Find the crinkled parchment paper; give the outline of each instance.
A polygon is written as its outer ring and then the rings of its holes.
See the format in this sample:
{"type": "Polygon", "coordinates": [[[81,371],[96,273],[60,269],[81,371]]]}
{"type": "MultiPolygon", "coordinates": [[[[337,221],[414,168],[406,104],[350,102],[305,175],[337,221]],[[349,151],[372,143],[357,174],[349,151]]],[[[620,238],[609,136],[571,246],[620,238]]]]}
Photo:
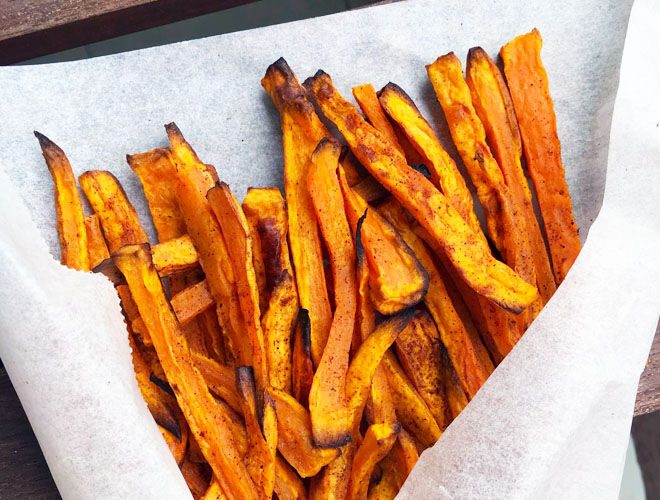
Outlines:
{"type": "Polygon", "coordinates": [[[33,426],[63,498],[187,498],[187,490],[139,394],[131,372],[130,357],[116,297],[104,278],[61,269],[47,253],[58,256],[52,184],[32,131],[39,130],[65,149],[77,174],[89,169],[107,169],[118,175],[148,228],[151,224],[137,179],[124,162],[124,156],[167,144],[162,124],[175,120],[205,163],[212,163],[240,199],[248,186],[282,185],[282,159],[278,116],[259,82],[268,64],[283,55],[302,79],[323,67],[346,97],[354,85],[371,81],[377,88],[392,80],[408,92],[454,154],[442,116],[423,66],[452,49],[463,59],[469,47],[480,45],[494,55],[507,40],[538,26],[545,40],[543,56],[551,84],[568,181],[585,247],[569,276],[526,335],[432,450],[425,452],[399,496],[409,498],[616,498],[637,384],[660,311],[660,171],[660,61],[652,50],[660,45],[658,4],[651,0],[638,0],[632,12],[616,105],[618,79],[631,2],[588,0],[568,2],[493,1],[487,2],[412,0],[402,3],[84,61],[42,66],[1,68],[0,189],[0,353],[33,426]]]}

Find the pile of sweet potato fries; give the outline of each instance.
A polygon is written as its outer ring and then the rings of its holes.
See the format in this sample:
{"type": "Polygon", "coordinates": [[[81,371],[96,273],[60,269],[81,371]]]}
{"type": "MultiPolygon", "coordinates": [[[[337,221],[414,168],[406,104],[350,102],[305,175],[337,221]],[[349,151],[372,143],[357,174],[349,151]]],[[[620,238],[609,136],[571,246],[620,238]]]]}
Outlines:
{"type": "Polygon", "coordinates": [[[94,213],[85,217],[73,171],[63,151],[45,136],[36,133],[53,180],[63,264],[73,269],[103,271],[113,282],[121,300],[139,388],[194,497],[208,499],[387,499],[394,498],[423,450],[433,445],[518,341],[566,275],[581,248],[561,159],[553,107],[540,54],[542,39],[536,30],[510,41],[500,50],[504,73],[480,47],[469,50],[465,77],[459,59],[451,52],[426,67],[453,140],[484,213],[485,231],[475,213],[472,191],[426,119],[402,89],[391,82],[377,93],[370,83],[352,88],[359,109],[338,93],[329,75],[321,71],[301,84],[283,58],[269,66],[261,83],[279,111],[283,136],[285,199],[277,187],[251,188],[241,205],[213,168],[200,159],[174,123],[165,126],[170,147],[127,156],[128,165],[140,178],[159,240],[151,243],[117,178],[107,171],[86,171],[77,180],[94,213]],[[321,117],[334,125],[342,138],[333,138],[321,117]],[[533,184],[533,191],[522,168],[524,160],[533,184]],[[535,198],[543,221],[534,213],[535,198]]]}

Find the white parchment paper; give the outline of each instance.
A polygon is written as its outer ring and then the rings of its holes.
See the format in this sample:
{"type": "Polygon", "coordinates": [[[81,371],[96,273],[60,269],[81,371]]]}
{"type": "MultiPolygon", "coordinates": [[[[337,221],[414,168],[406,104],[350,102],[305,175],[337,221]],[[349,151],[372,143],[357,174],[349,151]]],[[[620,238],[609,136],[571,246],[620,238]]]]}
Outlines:
{"type": "Polygon", "coordinates": [[[658,140],[660,63],[652,51],[660,42],[658,5],[652,0],[638,0],[631,20],[614,120],[612,116],[631,1],[593,0],[554,2],[504,1],[483,2],[412,0],[402,3],[96,59],[43,66],[1,68],[0,133],[0,255],[3,260],[0,283],[0,353],[33,426],[63,498],[186,498],[188,493],[132,379],[128,346],[113,290],[103,279],[62,269],[48,256],[47,248],[58,257],[52,183],[31,130],[46,134],[66,151],[77,174],[92,168],[112,170],[124,185],[145,226],[152,228],[137,178],[124,162],[124,156],[167,144],[162,125],[174,119],[205,162],[212,163],[240,199],[248,186],[282,185],[282,157],[278,115],[258,83],[268,64],[283,55],[301,80],[323,67],[347,98],[352,86],[371,81],[377,88],[392,80],[407,91],[454,154],[441,112],[423,66],[452,49],[463,59],[470,46],[481,45],[493,55],[510,39],[537,26],[545,39],[543,58],[549,77],[577,223],[586,245],[569,276],[527,334],[433,449],[424,453],[400,496],[412,498],[613,498],[617,495],[637,383],[660,311],[660,144],[658,140]]]}

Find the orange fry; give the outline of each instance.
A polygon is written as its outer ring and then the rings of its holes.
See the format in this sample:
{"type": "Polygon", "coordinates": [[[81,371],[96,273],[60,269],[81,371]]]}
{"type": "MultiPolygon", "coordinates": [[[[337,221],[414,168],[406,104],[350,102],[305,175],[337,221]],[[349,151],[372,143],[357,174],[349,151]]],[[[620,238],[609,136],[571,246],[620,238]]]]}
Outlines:
{"type": "Polygon", "coordinates": [[[85,229],[87,236],[87,243],[90,269],[94,268],[102,262],[110,257],[109,251],[102,232],[99,219],[95,213],[84,218],[85,229]]]}
{"type": "Polygon", "coordinates": [[[173,296],[170,302],[179,322],[183,324],[189,321],[201,313],[214,305],[214,301],[207,282],[204,280],[182,290],[173,296]]]}
{"type": "Polygon", "coordinates": [[[308,174],[308,188],[331,261],[336,307],[328,339],[310,389],[309,404],[315,443],[320,446],[339,447],[351,441],[348,418],[348,409],[345,393],[345,383],[356,310],[356,277],[355,268],[356,254],[336,172],[341,148],[335,139],[322,139],[312,156],[312,165],[308,174]]]}
{"type": "Polygon", "coordinates": [[[368,490],[370,477],[373,470],[377,463],[387,455],[394,444],[401,428],[399,423],[392,423],[388,424],[374,424],[368,428],[363,441],[356,452],[351,471],[349,486],[346,498],[349,500],[366,499],[368,490]]]}
{"type": "Polygon", "coordinates": [[[87,235],[85,228],[82,206],[72,168],[64,152],[54,143],[44,135],[35,131],[35,135],[39,141],[44,157],[53,180],[55,193],[55,204],[57,216],[57,228],[61,250],[61,261],[65,266],[75,269],[86,271],[90,270],[87,235]]]}
{"type": "Polygon", "coordinates": [[[242,463],[235,446],[227,416],[219,411],[219,407],[208,390],[203,378],[194,365],[180,327],[168,303],[159,278],[152,264],[148,245],[128,245],[113,254],[113,260],[124,276],[146,326],[169,382],[194,436],[216,477],[229,498],[257,499],[255,486],[242,463]]]}
{"type": "Polygon", "coordinates": [[[275,461],[275,478],[274,491],[279,500],[307,500],[307,490],[303,482],[293,468],[290,467],[286,461],[282,459],[280,455],[277,455],[275,461]]]}
{"type": "Polygon", "coordinates": [[[321,244],[314,208],[307,187],[307,179],[311,156],[319,141],[329,135],[307,98],[295,75],[284,59],[281,58],[269,66],[261,83],[270,96],[280,113],[284,156],[284,180],[289,220],[289,238],[301,308],[308,310],[311,324],[311,350],[314,363],[318,366],[330,329],[332,315],[326,285],[321,244]]]}
{"type": "Polygon", "coordinates": [[[500,53],[504,66],[504,70],[518,120],[527,166],[534,185],[549,244],[550,252],[557,283],[561,283],[579,253],[581,246],[572,210],[572,205],[561,157],[561,147],[557,132],[553,102],[550,96],[547,75],[540,56],[542,40],[539,30],[535,29],[529,33],[519,36],[502,47],[500,53]]]}
{"type": "Polygon", "coordinates": [[[308,406],[309,393],[314,375],[313,365],[311,355],[311,345],[309,316],[307,310],[301,309],[299,313],[298,320],[294,335],[294,342],[292,356],[292,378],[293,394],[298,401],[304,406],[308,406]]]}
{"type": "Polygon", "coordinates": [[[484,241],[473,229],[469,227],[448,201],[424,176],[408,166],[400,153],[394,149],[378,131],[365,122],[355,108],[341,97],[327,74],[321,72],[305,82],[305,87],[317,102],[327,118],[338,127],[356,156],[375,178],[385,186],[413,215],[428,231],[447,255],[458,272],[474,290],[503,307],[514,312],[521,312],[537,298],[536,288],[527,283],[508,267],[494,258],[484,241]]]}

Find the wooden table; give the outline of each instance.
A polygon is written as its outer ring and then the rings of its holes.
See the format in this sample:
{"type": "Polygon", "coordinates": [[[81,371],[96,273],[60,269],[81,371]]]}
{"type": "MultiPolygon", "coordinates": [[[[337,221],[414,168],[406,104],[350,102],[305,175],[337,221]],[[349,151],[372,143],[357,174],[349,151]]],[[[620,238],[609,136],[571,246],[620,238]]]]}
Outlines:
{"type": "Polygon", "coordinates": [[[256,0],[0,0],[0,65],[9,64],[158,26],[252,2],[256,0]]]}

